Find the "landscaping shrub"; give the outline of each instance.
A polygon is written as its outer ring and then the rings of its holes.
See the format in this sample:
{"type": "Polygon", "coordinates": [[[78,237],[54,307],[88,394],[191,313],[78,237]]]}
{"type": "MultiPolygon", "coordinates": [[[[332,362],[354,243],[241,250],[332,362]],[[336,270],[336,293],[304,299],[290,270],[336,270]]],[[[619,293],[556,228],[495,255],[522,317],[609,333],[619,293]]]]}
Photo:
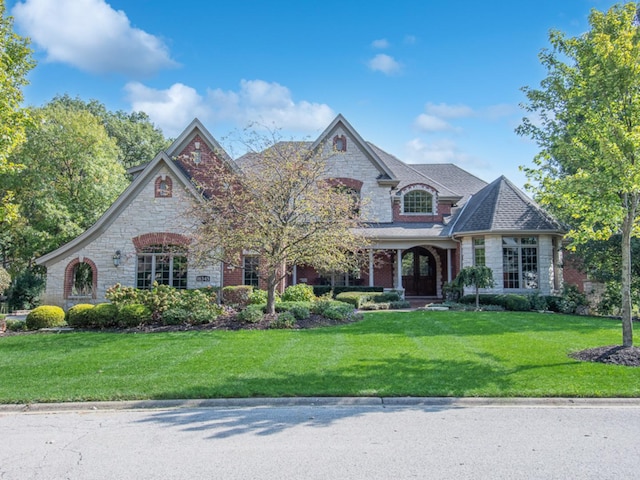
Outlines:
{"type": "Polygon", "coordinates": [[[214,319],[221,313],[222,309],[217,303],[217,294],[214,288],[208,287],[200,289],[176,289],[167,285],[159,285],[155,281],[152,290],[137,289],[132,287],[123,287],[117,284],[107,290],[106,298],[121,309],[124,305],[143,304],[151,313],[152,317],[150,321],[165,324],[178,324],[186,322],[191,324],[206,323],[214,319]],[[176,310],[171,313],[167,316],[168,310],[176,310]],[[183,320],[178,320],[179,316],[183,320]]]}
{"type": "Polygon", "coordinates": [[[118,326],[117,320],[118,312],[118,308],[115,304],[109,303],[101,303],[94,306],[94,308],[87,311],[88,320],[90,328],[96,328],[101,329],[110,328],[114,328],[118,326]]]}
{"type": "Polygon", "coordinates": [[[297,302],[306,301],[311,301],[315,300],[316,296],[314,293],[313,287],[309,285],[301,283],[302,284],[293,285],[286,288],[281,298],[282,302],[291,301],[297,302]]]}
{"type": "Polygon", "coordinates": [[[578,290],[577,286],[569,284],[564,284],[561,299],[558,306],[561,313],[570,314],[577,313],[581,308],[588,307],[589,303],[585,295],[578,290]]]}
{"type": "Polygon", "coordinates": [[[35,308],[39,302],[39,297],[45,287],[45,281],[43,277],[29,270],[24,270],[17,275],[5,293],[10,310],[23,310],[35,308]]]}
{"type": "Polygon", "coordinates": [[[222,299],[224,304],[235,308],[242,309],[248,305],[250,297],[253,291],[253,286],[227,286],[222,289],[222,299]]]}
{"type": "Polygon", "coordinates": [[[118,283],[108,288],[105,294],[106,299],[115,305],[120,306],[128,304],[141,303],[143,299],[141,298],[146,291],[141,290],[133,287],[124,287],[118,283]]]}
{"type": "Polygon", "coordinates": [[[377,293],[373,293],[371,297],[374,302],[379,303],[396,302],[401,300],[400,294],[396,291],[388,291],[390,292],[377,293]]]}
{"type": "Polygon", "coordinates": [[[538,311],[544,311],[548,309],[549,304],[546,296],[542,296],[537,292],[529,296],[530,305],[530,309],[538,311]]]}
{"type": "Polygon", "coordinates": [[[287,311],[290,313],[298,320],[304,320],[309,318],[310,316],[310,309],[307,307],[303,305],[294,305],[287,311]]]}
{"type": "Polygon", "coordinates": [[[311,312],[318,315],[324,315],[325,311],[335,306],[339,307],[347,305],[349,308],[353,308],[352,306],[336,300],[320,300],[311,304],[311,312]]]}
{"type": "Polygon", "coordinates": [[[336,304],[332,305],[325,309],[322,315],[327,318],[335,320],[339,320],[343,321],[348,319],[354,314],[355,310],[351,305],[346,304],[342,302],[338,302],[342,304],[336,304]]]}
{"type": "Polygon", "coordinates": [[[122,306],[119,310],[116,319],[117,326],[121,328],[131,328],[136,326],[149,324],[152,320],[152,313],[146,305],[133,303],[122,306]]]}
{"type": "Polygon", "coordinates": [[[26,318],[26,327],[30,330],[35,330],[45,328],[59,327],[66,325],[65,318],[65,313],[63,309],[57,306],[44,305],[44,306],[37,307],[28,314],[26,318]]]}
{"type": "Polygon", "coordinates": [[[411,305],[409,301],[403,300],[399,300],[397,301],[393,301],[389,302],[390,308],[391,309],[395,310],[396,309],[406,309],[411,308],[411,305]]]}
{"type": "MultiPolygon", "coordinates": [[[[254,289],[250,295],[249,298],[249,304],[265,304],[267,303],[268,293],[267,291],[259,289],[254,289]]],[[[278,298],[276,295],[276,300],[277,302],[278,298]]]]}
{"type": "Polygon", "coordinates": [[[7,330],[13,332],[25,331],[27,330],[26,321],[22,320],[5,320],[7,330]]]}
{"type": "Polygon", "coordinates": [[[328,294],[332,294],[334,297],[339,294],[345,292],[349,291],[360,292],[383,292],[383,287],[354,286],[337,286],[333,287],[329,286],[313,286],[314,294],[318,297],[322,297],[328,294]]]}
{"type": "Polygon", "coordinates": [[[360,311],[361,310],[370,311],[385,310],[389,310],[390,308],[390,303],[388,302],[366,302],[359,306],[360,311]]]}
{"type": "Polygon", "coordinates": [[[288,301],[286,302],[280,302],[275,305],[276,312],[282,312],[289,311],[294,308],[299,307],[305,308],[310,310],[313,302],[303,301],[288,301]]]}
{"type": "MultiPolygon", "coordinates": [[[[511,311],[526,311],[530,310],[530,302],[528,297],[524,295],[512,294],[480,294],[479,297],[480,304],[484,306],[489,305],[496,305],[504,307],[504,309],[511,311]]],[[[465,304],[475,304],[476,295],[465,295],[460,299],[460,303],[465,304]]]]}
{"type": "Polygon", "coordinates": [[[90,327],[89,318],[88,312],[94,308],[94,304],[78,304],[68,309],[66,316],[66,321],[69,326],[76,328],[86,328],[90,327]]]}
{"type": "Polygon", "coordinates": [[[348,292],[343,292],[339,294],[335,297],[337,301],[347,303],[351,305],[355,308],[360,308],[361,304],[367,303],[371,301],[371,293],[365,292],[358,292],[350,291],[348,292]]]}
{"type": "Polygon", "coordinates": [[[296,324],[296,318],[292,312],[288,311],[289,312],[284,312],[279,314],[277,319],[271,322],[268,328],[277,329],[289,329],[293,328],[296,324]]]}
{"type": "Polygon", "coordinates": [[[257,323],[261,321],[264,316],[264,311],[265,305],[259,305],[250,305],[248,306],[238,314],[238,319],[243,322],[248,323],[257,323]]]}

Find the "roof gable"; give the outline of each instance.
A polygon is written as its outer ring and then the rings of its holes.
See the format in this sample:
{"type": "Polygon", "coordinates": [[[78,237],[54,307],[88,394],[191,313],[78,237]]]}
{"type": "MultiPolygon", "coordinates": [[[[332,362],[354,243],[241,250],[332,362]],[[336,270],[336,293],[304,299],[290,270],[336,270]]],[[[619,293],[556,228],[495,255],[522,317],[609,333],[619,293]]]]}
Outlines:
{"type": "Polygon", "coordinates": [[[483,232],[546,231],[558,233],[564,232],[562,226],[544,210],[505,177],[501,176],[471,197],[460,212],[452,225],[452,235],[471,232],[483,232]]]}
{"type": "MultiPolygon", "coordinates": [[[[115,221],[122,212],[140,193],[149,183],[155,181],[155,177],[162,167],[166,167],[180,184],[196,198],[200,198],[200,194],[183,171],[165,152],[161,152],[153,159],[97,221],[88,229],[80,235],[61,247],[38,258],[35,263],[42,265],[47,265],[61,258],[91,242],[115,221]]],[[[173,189],[178,186],[174,184],[173,189]]]]}
{"type": "Polygon", "coordinates": [[[394,173],[378,154],[359,134],[344,117],[342,114],[338,114],[337,116],[330,124],[320,135],[315,142],[311,145],[310,150],[314,151],[322,145],[326,143],[332,143],[332,135],[341,127],[351,138],[372,164],[379,171],[379,183],[388,183],[394,186],[398,183],[394,173]]]}

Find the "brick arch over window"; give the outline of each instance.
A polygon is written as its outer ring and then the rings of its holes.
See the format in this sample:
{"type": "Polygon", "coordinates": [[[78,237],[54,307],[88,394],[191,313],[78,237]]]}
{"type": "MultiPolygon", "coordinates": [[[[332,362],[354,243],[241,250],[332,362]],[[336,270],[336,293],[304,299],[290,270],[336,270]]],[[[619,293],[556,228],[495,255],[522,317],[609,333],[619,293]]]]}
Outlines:
{"type": "Polygon", "coordinates": [[[155,184],[155,198],[167,198],[172,197],[172,178],[166,175],[156,177],[155,184]]]}
{"type": "Polygon", "coordinates": [[[145,247],[153,245],[172,245],[188,247],[191,242],[190,238],[184,235],[170,232],[158,232],[154,233],[148,233],[133,238],[132,241],[137,251],[141,250],[145,247]]]}
{"type": "Polygon", "coordinates": [[[74,274],[76,266],[82,263],[84,263],[90,266],[92,273],[92,289],[91,298],[95,299],[96,297],[98,272],[96,264],[91,259],[87,258],[80,259],[76,258],[69,263],[65,269],[64,282],[64,298],[67,299],[71,296],[74,282],[74,274]]]}
{"type": "Polygon", "coordinates": [[[363,182],[359,180],[351,178],[343,177],[339,177],[335,178],[328,179],[329,184],[333,187],[346,187],[358,192],[361,192],[363,182]]]}

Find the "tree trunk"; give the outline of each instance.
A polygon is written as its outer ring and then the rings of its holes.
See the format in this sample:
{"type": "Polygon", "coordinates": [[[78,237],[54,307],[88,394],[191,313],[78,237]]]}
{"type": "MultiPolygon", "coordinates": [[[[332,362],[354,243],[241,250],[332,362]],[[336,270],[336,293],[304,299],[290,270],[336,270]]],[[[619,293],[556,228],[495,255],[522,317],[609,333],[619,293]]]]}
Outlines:
{"type": "Polygon", "coordinates": [[[269,316],[275,314],[275,308],[276,290],[278,283],[276,279],[276,274],[269,274],[267,281],[267,301],[266,312],[269,316]]]}
{"type": "Polygon", "coordinates": [[[622,254],[622,272],[621,285],[622,303],[621,307],[623,342],[623,347],[629,347],[633,345],[632,309],[631,292],[631,238],[634,213],[628,210],[622,226],[621,250],[622,254]]]}
{"type": "Polygon", "coordinates": [[[480,310],[479,297],[479,288],[476,283],[475,289],[476,303],[476,309],[477,311],[480,310]]]}

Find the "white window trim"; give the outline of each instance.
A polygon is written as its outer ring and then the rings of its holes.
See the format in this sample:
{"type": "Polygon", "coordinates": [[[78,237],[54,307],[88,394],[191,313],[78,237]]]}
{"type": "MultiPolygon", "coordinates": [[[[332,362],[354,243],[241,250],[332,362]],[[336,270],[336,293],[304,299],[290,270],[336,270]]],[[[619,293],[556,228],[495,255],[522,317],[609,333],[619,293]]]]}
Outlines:
{"type": "Polygon", "coordinates": [[[419,216],[430,215],[432,216],[437,214],[437,196],[435,191],[429,187],[423,184],[418,184],[407,187],[400,192],[401,198],[400,206],[401,210],[401,215],[412,216],[419,216]],[[432,210],[429,212],[405,212],[405,195],[411,192],[420,190],[418,191],[424,191],[431,196],[432,200],[432,210]]]}

